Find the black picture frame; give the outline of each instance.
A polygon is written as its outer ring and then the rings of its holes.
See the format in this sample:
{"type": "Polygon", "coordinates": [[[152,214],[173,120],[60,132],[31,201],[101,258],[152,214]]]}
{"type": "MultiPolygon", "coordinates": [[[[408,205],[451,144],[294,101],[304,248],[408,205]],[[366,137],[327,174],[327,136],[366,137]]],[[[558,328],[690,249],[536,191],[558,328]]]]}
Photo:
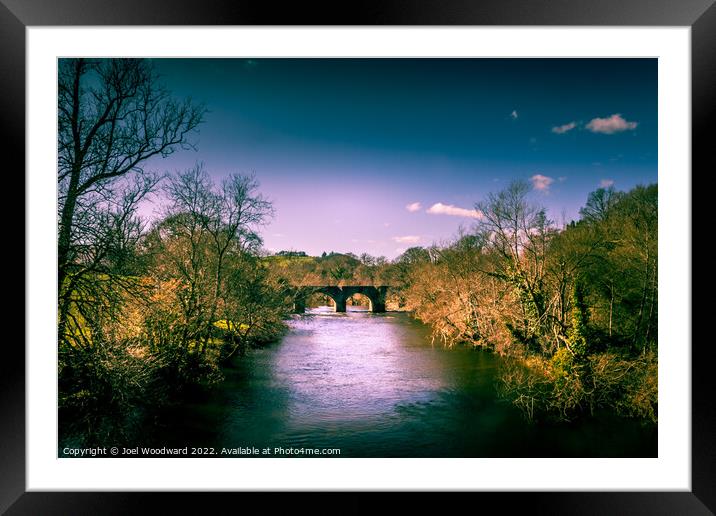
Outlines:
{"type": "MultiPolygon", "coordinates": [[[[17,179],[17,191],[24,192],[25,146],[25,30],[27,26],[50,25],[515,25],[691,26],[692,41],[692,165],[691,178],[714,172],[716,162],[707,130],[716,117],[716,7],[713,0],[493,0],[434,0],[424,1],[394,0],[354,1],[349,4],[312,2],[308,3],[287,2],[280,6],[271,1],[211,0],[196,3],[185,0],[0,0],[0,120],[4,135],[5,175],[17,179]]],[[[212,496],[212,512],[219,512],[216,498],[234,505],[239,498],[246,509],[257,495],[245,493],[89,493],[25,492],[25,356],[23,348],[7,341],[0,364],[0,512],[10,515],[33,514],[133,514],[148,509],[148,501],[160,502],[165,513],[185,514],[208,511],[207,496],[212,496]]],[[[504,511],[521,509],[552,514],[713,514],[716,510],[716,409],[713,399],[715,384],[710,357],[710,339],[694,340],[692,347],[692,488],[691,492],[479,493],[480,501],[497,502],[504,511]]],[[[375,504],[370,495],[359,498],[353,493],[350,503],[340,502],[345,511],[375,504]]],[[[24,227],[14,221],[6,236],[16,242],[25,242],[24,227]]],[[[406,499],[407,504],[424,505],[424,495],[417,493],[406,499]]],[[[333,505],[332,496],[311,502],[313,507],[333,505]]],[[[693,217],[692,235],[698,234],[699,222],[693,217]]],[[[30,324],[30,313],[24,312],[25,325],[30,324]]]]}

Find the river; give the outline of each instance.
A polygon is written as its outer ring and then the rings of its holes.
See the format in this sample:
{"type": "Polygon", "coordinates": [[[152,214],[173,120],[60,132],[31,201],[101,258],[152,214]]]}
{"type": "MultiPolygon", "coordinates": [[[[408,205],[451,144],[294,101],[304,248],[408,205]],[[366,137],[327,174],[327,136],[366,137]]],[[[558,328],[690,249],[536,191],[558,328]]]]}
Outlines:
{"type": "Polygon", "coordinates": [[[226,379],[216,389],[162,415],[156,445],[224,448],[263,447],[340,449],[340,457],[645,457],[657,455],[657,428],[606,414],[573,423],[533,423],[526,421],[514,406],[498,398],[495,390],[501,358],[492,353],[463,347],[449,349],[431,343],[428,328],[403,313],[372,314],[352,307],[340,315],[325,307],[312,310],[289,321],[290,330],[281,341],[238,358],[224,372],[226,379]]]}

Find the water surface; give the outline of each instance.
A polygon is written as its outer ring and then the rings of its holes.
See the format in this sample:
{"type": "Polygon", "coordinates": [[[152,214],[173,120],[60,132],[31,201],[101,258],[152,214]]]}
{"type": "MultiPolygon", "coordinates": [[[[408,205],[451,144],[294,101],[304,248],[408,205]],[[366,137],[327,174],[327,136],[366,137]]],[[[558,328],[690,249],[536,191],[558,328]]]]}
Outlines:
{"type": "Polygon", "coordinates": [[[211,392],[164,415],[156,444],[184,446],[239,447],[281,447],[340,448],[340,457],[520,457],[593,456],[626,457],[657,456],[656,428],[605,414],[580,423],[538,424],[527,422],[511,404],[498,399],[495,388],[501,358],[491,353],[467,348],[446,348],[431,343],[428,328],[403,313],[372,314],[349,306],[349,311],[338,315],[325,306],[290,320],[290,332],[279,342],[236,359],[225,371],[226,381],[211,392]]]}

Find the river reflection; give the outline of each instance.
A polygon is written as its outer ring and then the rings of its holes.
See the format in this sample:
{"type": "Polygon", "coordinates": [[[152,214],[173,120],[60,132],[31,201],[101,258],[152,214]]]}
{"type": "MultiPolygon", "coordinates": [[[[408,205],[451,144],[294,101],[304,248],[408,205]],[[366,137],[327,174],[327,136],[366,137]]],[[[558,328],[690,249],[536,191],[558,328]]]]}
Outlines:
{"type": "Polygon", "coordinates": [[[310,422],[344,422],[368,424],[375,423],[385,415],[395,411],[397,406],[433,400],[438,392],[449,387],[451,379],[449,373],[421,347],[405,346],[415,329],[395,323],[395,317],[390,315],[375,316],[369,313],[356,311],[343,314],[327,314],[319,312],[296,320],[292,325],[292,334],[282,353],[277,356],[275,364],[275,376],[277,381],[286,385],[292,401],[288,416],[298,424],[310,422]]]}
{"type": "Polygon", "coordinates": [[[278,344],[250,352],[225,370],[226,380],[210,394],[167,414],[160,431],[162,443],[222,447],[340,447],[342,456],[387,457],[430,456],[434,457],[595,456],[656,456],[656,429],[635,422],[606,416],[574,424],[529,424],[510,404],[497,399],[495,389],[500,358],[490,353],[463,348],[449,349],[431,344],[427,328],[402,313],[373,314],[350,306],[347,313],[334,313],[326,306],[291,319],[289,333],[278,344]]]}

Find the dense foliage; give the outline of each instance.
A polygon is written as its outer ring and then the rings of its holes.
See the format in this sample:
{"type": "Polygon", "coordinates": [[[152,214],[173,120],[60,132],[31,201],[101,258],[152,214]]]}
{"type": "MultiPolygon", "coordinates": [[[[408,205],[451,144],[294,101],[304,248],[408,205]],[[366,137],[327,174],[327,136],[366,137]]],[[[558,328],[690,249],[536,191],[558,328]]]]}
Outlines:
{"type": "Polygon", "coordinates": [[[482,216],[474,232],[444,247],[410,249],[397,263],[407,263],[402,292],[408,307],[421,320],[432,326],[434,337],[449,345],[464,341],[499,353],[509,358],[499,387],[503,395],[518,405],[528,416],[555,415],[566,420],[583,412],[606,408],[656,422],[657,416],[657,186],[637,187],[628,193],[603,188],[591,193],[579,219],[560,230],[547,218],[544,210],[527,202],[529,185],[517,182],[505,190],[491,195],[477,206],[482,216]]]}
{"type": "Polygon", "coordinates": [[[178,103],[158,86],[151,67],[143,60],[88,61],[71,59],[60,62],[59,221],[59,408],[61,439],[79,439],[87,443],[130,441],[149,411],[178,398],[189,389],[221,380],[221,363],[253,346],[276,339],[285,329],[286,285],[273,278],[261,263],[259,227],[273,215],[273,207],[258,191],[258,184],[252,176],[232,175],[216,186],[201,165],[165,178],[145,171],[142,166],[151,156],[166,156],[177,148],[191,146],[188,137],[200,122],[204,109],[188,102],[178,103]],[[143,198],[159,193],[163,214],[150,226],[137,214],[143,198]]]}

